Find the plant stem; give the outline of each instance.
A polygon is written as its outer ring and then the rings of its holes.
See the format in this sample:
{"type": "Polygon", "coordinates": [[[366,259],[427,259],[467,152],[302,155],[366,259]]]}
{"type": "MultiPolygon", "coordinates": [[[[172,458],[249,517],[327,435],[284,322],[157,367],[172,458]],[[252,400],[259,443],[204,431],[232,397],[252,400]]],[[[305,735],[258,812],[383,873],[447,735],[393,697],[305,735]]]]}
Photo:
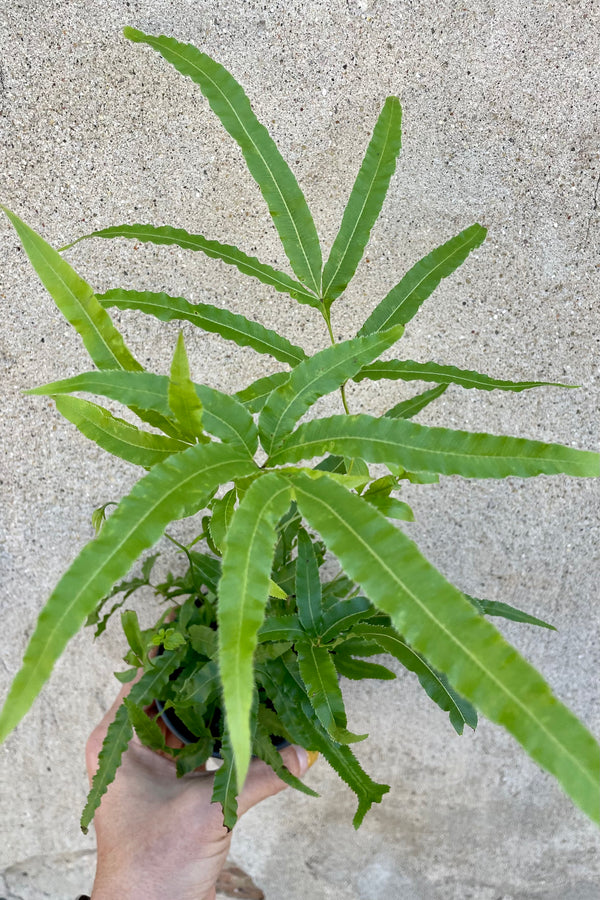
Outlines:
{"type": "MultiPolygon", "coordinates": [[[[331,324],[330,310],[324,307],[322,309],[322,314],[327,326],[332,346],[336,344],[331,324]]],[[[345,390],[345,384],[340,387],[340,392],[344,409],[346,414],[349,415],[350,411],[347,402],[345,390]]]]}

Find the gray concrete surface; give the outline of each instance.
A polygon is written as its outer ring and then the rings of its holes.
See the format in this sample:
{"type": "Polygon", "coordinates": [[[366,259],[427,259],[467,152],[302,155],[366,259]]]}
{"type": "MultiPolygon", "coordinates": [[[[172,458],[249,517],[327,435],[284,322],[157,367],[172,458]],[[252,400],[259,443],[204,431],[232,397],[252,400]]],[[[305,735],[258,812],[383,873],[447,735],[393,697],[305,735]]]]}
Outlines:
{"type": "MultiPolygon", "coordinates": [[[[388,92],[400,95],[404,110],[404,149],[386,204],[348,297],[334,309],[336,333],[349,337],[377,301],[417,258],[476,220],[489,226],[489,238],[452,279],[442,285],[407,330],[401,354],[420,360],[433,359],[505,377],[561,379],[583,386],[576,392],[547,389],[523,395],[477,394],[451,388],[421,422],[556,440],[587,449],[598,447],[600,391],[598,68],[599,4],[580,2],[330,0],[326,2],[204,2],[46,0],[44,4],[6,0],[0,12],[1,71],[0,198],[58,246],[92,228],[130,220],[177,224],[238,245],[272,264],[286,265],[259,192],[199,92],[148,49],[127,43],[119,32],[124,23],[193,41],[233,70],[299,176],[325,245],[330,244],[379,108],[388,92]]],[[[345,687],[352,728],[372,733],[358,752],[373,777],[390,782],[391,792],[354,834],[352,796],[322,762],[308,776],[322,800],[287,793],[250,812],[235,834],[234,856],[271,898],[336,900],[587,900],[600,895],[600,834],[503,732],[487,723],[460,740],[410,677],[401,675],[395,683],[345,687]]],[[[4,696],[43,600],[76,551],[91,536],[91,509],[123,492],[138,476],[130,467],[92,450],[46,399],[22,397],[21,389],[87,369],[86,355],[36,280],[6,220],[1,220],[0,348],[2,360],[0,604],[3,637],[0,695],[4,696]]],[[[470,483],[455,479],[406,491],[418,517],[411,531],[431,559],[457,584],[472,593],[520,605],[555,622],[558,633],[506,626],[505,632],[547,676],[559,696],[600,735],[599,681],[600,485],[544,477],[530,482],[470,483]]],[[[86,790],[83,756],[84,739],[114,694],[113,672],[123,651],[115,627],[94,647],[87,633],[74,639],[31,713],[0,750],[0,872],[5,872],[6,896],[30,897],[9,880],[16,864],[33,857],[52,862],[54,900],[74,894],[67,864],[62,882],[56,860],[80,857],[90,863],[94,841],[77,830],[86,790]]],[[[310,349],[327,343],[316,315],[219,264],[174,250],[90,242],[75,247],[68,259],[100,290],[114,285],[147,287],[223,305],[277,327],[310,349]]],[[[234,390],[269,370],[263,358],[190,331],[186,335],[194,376],[234,390]]],[[[118,318],[133,350],[153,371],[166,372],[178,329],[124,314],[118,318]]],[[[412,390],[378,385],[353,389],[351,407],[379,412],[412,390]]]]}

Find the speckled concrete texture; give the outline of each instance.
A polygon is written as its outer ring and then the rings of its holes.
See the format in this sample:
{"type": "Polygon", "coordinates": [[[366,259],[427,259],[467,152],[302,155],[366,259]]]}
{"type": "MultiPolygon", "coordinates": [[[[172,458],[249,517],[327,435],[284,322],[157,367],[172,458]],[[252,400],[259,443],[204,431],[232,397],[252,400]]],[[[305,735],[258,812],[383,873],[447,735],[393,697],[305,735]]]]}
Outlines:
{"type": "MultiPolygon", "coordinates": [[[[326,248],[330,245],[384,96],[397,93],[404,109],[403,152],[383,211],[351,289],[334,308],[335,333],[349,338],[377,302],[417,259],[476,220],[489,227],[488,239],[453,277],[444,281],[406,330],[402,356],[444,362],[506,378],[560,380],[582,386],[576,392],[550,388],[518,395],[450,390],[420,417],[420,422],[554,440],[594,450],[600,442],[600,380],[598,77],[599,4],[594,0],[475,0],[467,4],[437,0],[329,0],[325,2],[167,0],[47,0],[43,3],[5,0],[0,11],[0,199],[58,246],[96,227],[135,221],[177,225],[232,243],[274,265],[286,265],[260,193],[199,91],[150,50],[123,40],[123,24],[192,41],[225,64],[241,82],[299,178],[326,248]]],[[[373,777],[392,786],[357,834],[351,827],[354,799],[323,762],[307,778],[324,796],[318,801],[289,791],[250,812],[235,832],[234,856],[273,900],[591,900],[600,894],[600,834],[503,732],[483,721],[476,733],[458,738],[408,674],[392,683],[344,686],[351,728],[372,734],[356,751],[373,777]]],[[[2,367],[0,575],[3,642],[0,670],[0,697],[17,669],[36,615],[60,573],[91,534],[90,511],[123,493],[139,473],[95,450],[42,398],[24,397],[21,389],[88,369],[87,355],[34,276],[5,218],[0,220],[0,355],[2,367]]],[[[467,592],[521,606],[555,623],[556,633],[503,624],[504,633],[545,673],[558,694],[600,736],[599,485],[561,478],[489,483],[446,478],[438,486],[413,486],[405,493],[417,516],[409,532],[448,577],[467,592]]],[[[33,710],[0,750],[0,873],[25,859],[87,853],[95,843],[77,830],[85,792],[84,740],[116,691],[113,672],[123,652],[116,625],[94,646],[88,633],[74,638],[33,710]]],[[[279,329],[310,350],[328,343],[318,316],[219,263],[177,250],[96,241],[79,244],[67,257],[96,288],[140,287],[220,304],[279,329]]],[[[194,377],[229,391],[273,370],[264,357],[225,344],[216,336],[195,334],[184,329],[194,377]]],[[[166,372],[179,329],[125,313],[116,317],[133,351],[152,371],[166,372]]],[[[358,386],[351,391],[350,408],[378,413],[416,389],[397,384],[358,386]]],[[[67,871],[47,897],[73,895],[67,871]]],[[[148,597],[137,606],[143,619],[153,614],[148,597]]]]}

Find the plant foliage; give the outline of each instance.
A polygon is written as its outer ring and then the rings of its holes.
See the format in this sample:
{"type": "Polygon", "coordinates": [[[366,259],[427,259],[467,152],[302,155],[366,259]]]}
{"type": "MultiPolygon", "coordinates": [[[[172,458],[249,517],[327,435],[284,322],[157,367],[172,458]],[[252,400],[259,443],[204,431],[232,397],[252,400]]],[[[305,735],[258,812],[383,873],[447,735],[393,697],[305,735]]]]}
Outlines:
{"type": "Polygon", "coordinates": [[[127,642],[125,683],[143,670],[109,729],[82,820],[84,830],[112,779],[134,730],[146,745],[171,753],[181,776],[218,753],[224,761],[214,780],[214,799],[221,803],[227,828],[237,819],[237,794],[254,753],[297,789],[314,793],[283,768],[276,741],[293,741],[322,754],[357,795],[356,827],[389,788],[369,779],[350,748],[368,736],[350,731],[344,704],[344,679],[393,679],[398,665],[410,671],[457,732],[476,727],[478,711],[506,728],[594,821],[600,821],[599,748],[594,738],[486,617],[499,617],[551,629],[551,624],[500,601],[477,600],[449,583],[394,521],[411,522],[413,511],[398,495],[404,480],[428,483],[444,476],[495,478],[566,474],[578,477],[600,476],[600,456],[594,452],[522,438],[424,426],[411,420],[450,389],[525,391],[557,382],[503,380],[441,363],[382,358],[439,283],[454,272],[485,239],[485,228],[475,223],[427,254],[378,302],[353,339],[335,342],[330,313],[356,272],[392,177],[401,143],[401,107],[395,96],[385,100],[325,265],[311,213],[294,175],[232,74],[192,45],[126,28],[128,39],[149,45],[198,86],[226,131],[236,140],[266,202],[294,275],[276,270],[230,245],[165,225],[117,225],[85,236],[176,245],[222,261],[321,314],[332,345],[311,354],[279,333],[222,308],[156,292],[113,289],[98,297],[62,256],[12,212],[6,211],[34,268],[60,310],[80,335],[96,369],[29,391],[54,397],[58,410],[95,444],[146,471],[106,519],[107,502],[93,514],[97,535],[79,553],[44,606],[0,716],[0,740],[12,730],[31,706],[67,643],[86,620],[102,633],[110,616],[140,587],[151,587],[166,607],[155,626],[143,632],[132,609],[121,616],[127,642]],[[182,334],[178,339],[169,374],[148,373],[131,355],[107,310],[113,307],[154,315],[164,322],[179,320],[275,359],[289,368],[267,375],[229,395],[193,380],[182,334]],[[434,386],[394,404],[383,416],[349,413],[346,382],[378,379],[424,382],[434,386]],[[175,519],[190,518],[190,542],[173,541],[184,555],[183,575],[169,572],[162,584],[151,582],[157,552],[143,561],[141,575],[127,575],[175,519]],[[152,703],[179,728],[187,743],[169,750],[147,708],[152,703]],[[345,414],[315,419],[313,405],[324,395],[339,390],[345,414]],[[141,420],[137,427],[76,393],[114,400],[141,420]],[[326,552],[338,559],[340,570],[327,579],[322,572],[326,552]]]}

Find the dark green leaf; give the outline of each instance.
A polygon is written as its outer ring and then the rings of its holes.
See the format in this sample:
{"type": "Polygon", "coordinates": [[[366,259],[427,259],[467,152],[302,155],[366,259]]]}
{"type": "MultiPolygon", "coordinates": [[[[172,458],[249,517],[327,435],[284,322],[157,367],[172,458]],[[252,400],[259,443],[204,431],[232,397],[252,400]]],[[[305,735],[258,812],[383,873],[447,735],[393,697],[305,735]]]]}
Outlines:
{"type": "Polygon", "coordinates": [[[237,392],[234,396],[240,402],[252,413],[260,412],[272,392],[279,387],[289,379],[289,372],[277,372],[272,375],[263,377],[255,381],[246,388],[237,392]]]}
{"type": "Polygon", "coordinates": [[[329,607],[323,616],[323,625],[320,635],[322,642],[329,642],[358,622],[369,617],[374,611],[372,604],[366,597],[358,596],[352,598],[338,601],[329,607]]]}
{"type": "Polygon", "coordinates": [[[213,501],[212,510],[212,514],[210,522],[210,530],[213,541],[217,548],[221,549],[234,512],[236,500],[236,490],[234,487],[221,498],[213,501]]]}
{"type": "Polygon", "coordinates": [[[129,697],[125,697],[123,702],[128,712],[129,719],[138,737],[143,744],[153,750],[157,751],[166,749],[164,735],[155,719],[150,718],[141,706],[135,703],[129,697]]]}
{"type": "Polygon", "coordinates": [[[228,730],[225,730],[222,737],[221,752],[223,763],[215,773],[212,798],[211,802],[217,802],[222,805],[224,824],[228,830],[232,830],[237,822],[237,794],[238,794],[235,763],[231,740],[228,730]]]}
{"type": "Polygon", "coordinates": [[[401,107],[397,97],[390,96],[386,100],[376,125],[345,210],[340,228],[323,271],[323,284],[322,295],[329,304],[343,292],[352,278],[361,259],[372,228],[380,212],[396,163],[401,144],[401,107]]]}
{"type": "Polygon", "coordinates": [[[594,452],[519,438],[422,426],[405,419],[376,418],[365,415],[337,416],[312,421],[298,427],[269,458],[270,465],[280,465],[330,453],[357,456],[374,463],[398,464],[417,471],[435,472],[446,475],[457,474],[469,478],[529,477],[541,474],[566,474],[583,477],[597,477],[600,473],[600,456],[594,452]]]}
{"type": "Polygon", "coordinates": [[[471,702],[493,721],[504,726],[525,748],[534,760],[554,774],[572,798],[594,821],[600,821],[600,809],[597,790],[600,749],[594,738],[569,710],[561,704],[536,670],[526,662],[502,636],[420,553],[414,543],[365,501],[324,477],[317,484],[302,475],[291,476],[299,508],[312,527],[319,531],[331,551],[336,554],[348,575],[357,581],[375,605],[391,617],[395,628],[415,651],[421,653],[439,671],[445,673],[454,689],[471,702]]]}
{"type": "MultiPolygon", "coordinates": [[[[99,755],[98,764],[81,818],[81,828],[85,835],[102,797],[113,780],[133,733],[127,706],[121,704],[113,721],[109,726],[99,755]]],[[[149,704],[167,681],[180,662],[181,654],[175,653],[168,653],[157,659],[155,666],[144,674],[141,678],[130,690],[129,698],[132,703],[142,706],[149,704]]]]}
{"type": "Polygon", "coordinates": [[[301,303],[318,306],[318,298],[301,284],[283,272],[278,271],[241,251],[237,247],[210,240],[199,234],[191,234],[183,229],[166,226],[155,226],[147,224],[121,224],[92,232],[77,239],[62,250],[68,249],[82,240],[95,237],[104,238],[128,238],[136,241],[162,245],[174,245],[193,251],[201,251],[209,257],[214,258],[235,266],[243,273],[254,277],[266,284],[273,286],[277,291],[286,293],[301,303]]]}
{"type": "Polygon", "coordinates": [[[295,583],[298,612],[301,625],[308,633],[315,636],[320,633],[322,621],[322,605],[321,584],[319,574],[319,569],[312,541],[304,529],[300,528],[298,532],[298,551],[296,567],[296,579],[295,583]]]}
{"type": "Polygon", "coordinates": [[[381,680],[395,680],[396,674],[384,666],[355,659],[349,654],[343,653],[343,644],[333,653],[333,660],[338,673],[342,676],[352,680],[372,679],[381,680]]]}
{"type": "Polygon", "coordinates": [[[293,642],[299,639],[306,639],[306,634],[297,615],[289,615],[285,616],[269,616],[265,619],[258,632],[258,642],[275,641],[289,641],[293,642]]]}
{"type": "Polygon", "coordinates": [[[485,238],[487,230],[478,224],[474,224],[439,247],[415,264],[396,286],[391,290],[370,315],[358,333],[369,334],[386,329],[398,323],[405,324],[411,320],[422,304],[430,295],[443,278],[454,272],[465,260],[470,252],[481,244],[485,238]]]}
{"type": "Polygon", "coordinates": [[[392,628],[365,624],[353,627],[351,634],[376,641],[384,651],[394,657],[408,670],[416,674],[422,687],[431,699],[444,711],[449,713],[450,722],[458,734],[462,734],[465,723],[475,730],[477,723],[477,714],[473,706],[450,687],[445,676],[436,671],[422,656],[414,651],[392,628]]]}
{"type": "Polygon", "coordinates": [[[346,729],[347,722],[343,699],[331,653],[326,647],[316,646],[307,642],[298,642],[296,646],[299,668],[310,702],[316,713],[319,720],[330,736],[338,743],[347,744],[363,740],[369,735],[365,734],[358,735],[350,732],[346,729]]]}
{"type": "Polygon", "coordinates": [[[444,393],[447,388],[447,384],[441,384],[431,389],[414,396],[407,400],[400,402],[386,412],[384,415],[390,418],[411,418],[444,393]]]}
{"type": "Polygon", "coordinates": [[[259,720],[254,739],[253,749],[256,755],[265,762],[273,769],[280,779],[290,786],[310,796],[319,797],[317,793],[306,785],[286,768],[280,754],[273,745],[268,732],[259,720]]]}
{"type": "Polygon", "coordinates": [[[259,431],[261,442],[267,453],[271,454],[307,410],[321,397],[335,390],[354,374],[369,360],[373,360],[399,339],[403,329],[399,327],[383,334],[350,340],[328,347],[296,366],[287,381],[273,392],[260,413],[259,422],[259,431]]]}
{"type": "Polygon", "coordinates": [[[521,623],[536,625],[542,627],[552,630],[556,630],[555,626],[548,623],[541,619],[517,609],[503,602],[478,599],[466,594],[464,595],[483,615],[496,616],[521,623]]]}
{"type": "Polygon", "coordinates": [[[284,724],[297,743],[309,750],[318,750],[357,796],[359,803],[353,822],[355,828],[359,827],[366,813],[374,802],[381,802],[382,796],[389,791],[389,786],[375,783],[365,773],[347,745],[340,745],[333,741],[315,717],[300,674],[295,656],[288,653],[285,657],[279,658],[257,669],[257,673],[284,724]]]}
{"type": "Polygon", "coordinates": [[[249,346],[257,352],[270,355],[274,358],[293,367],[306,358],[305,352],[282,336],[256,322],[222,308],[200,303],[193,304],[181,297],[173,297],[165,293],[141,292],[130,290],[114,289],[98,296],[102,307],[115,307],[119,309],[137,310],[157,318],[162,321],[186,320],[205,331],[218,334],[226,340],[230,340],[240,346],[249,346]]]}
{"type": "Polygon", "coordinates": [[[287,256],[297,277],[316,294],[320,293],[322,259],[318,237],[308,206],[295,178],[265,127],[259,123],[241,86],[225,68],[190,44],[183,44],[170,37],[148,35],[132,28],[126,28],[123,33],[133,42],[144,42],[155,49],[180,72],[197,83],[223,126],[240,147],[251,175],[256,181],[267,204],[287,256]]]}
{"type": "Polygon", "coordinates": [[[541,386],[574,387],[576,386],[553,382],[533,381],[523,381],[519,382],[497,379],[469,370],[462,370],[452,366],[443,366],[433,362],[423,363],[417,363],[411,360],[391,360],[389,361],[380,361],[362,368],[354,378],[357,383],[365,379],[374,380],[386,379],[391,380],[437,382],[439,386],[443,384],[456,384],[468,390],[473,388],[490,391],[496,389],[514,392],[519,392],[541,386]]]}

